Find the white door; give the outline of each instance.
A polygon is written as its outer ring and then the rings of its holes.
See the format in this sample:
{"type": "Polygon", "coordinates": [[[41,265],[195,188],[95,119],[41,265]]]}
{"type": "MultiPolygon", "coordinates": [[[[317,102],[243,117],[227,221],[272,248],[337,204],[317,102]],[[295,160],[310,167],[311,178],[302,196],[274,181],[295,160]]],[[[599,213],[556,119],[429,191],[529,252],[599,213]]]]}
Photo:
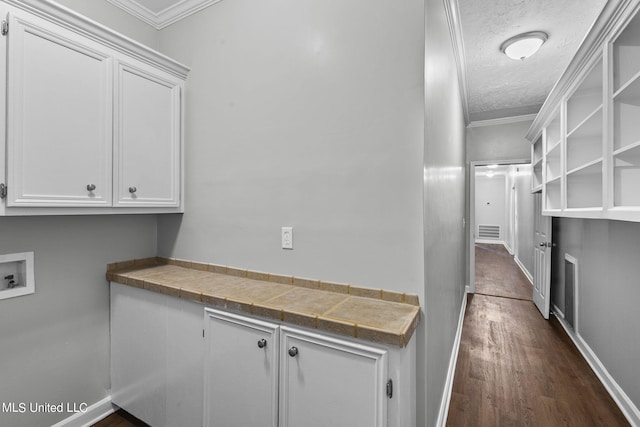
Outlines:
{"type": "Polygon", "coordinates": [[[257,426],[276,427],[278,422],[278,329],[277,325],[207,308],[205,312],[205,356],[204,427],[238,427],[257,426]]]}
{"type": "Polygon", "coordinates": [[[70,31],[44,20],[25,14],[11,14],[9,18],[8,51],[7,115],[8,206],[110,206],[112,194],[111,174],[112,156],[112,62],[101,46],[70,31]]]}
{"type": "Polygon", "coordinates": [[[535,234],[534,243],[534,279],[533,300],[536,305],[545,319],[549,319],[550,307],[550,289],[552,234],[552,217],[542,215],[542,192],[534,193],[535,200],[534,229],[535,234]]]}
{"type": "Polygon", "coordinates": [[[115,127],[116,131],[114,148],[115,158],[115,206],[178,207],[180,202],[181,111],[181,81],[168,74],[140,63],[134,65],[119,63],[117,72],[115,106],[115,127]]]}
{"type": "Polygon", "coordinates": [[[385,392],[387,377],[387,355],[385,350],[379,349],[321,336],[282,326],[281,330],[280,389],[280,427],[320,427],[324,426],[345,427],[382,427],[387,425],[387,398],[385,392]]]}

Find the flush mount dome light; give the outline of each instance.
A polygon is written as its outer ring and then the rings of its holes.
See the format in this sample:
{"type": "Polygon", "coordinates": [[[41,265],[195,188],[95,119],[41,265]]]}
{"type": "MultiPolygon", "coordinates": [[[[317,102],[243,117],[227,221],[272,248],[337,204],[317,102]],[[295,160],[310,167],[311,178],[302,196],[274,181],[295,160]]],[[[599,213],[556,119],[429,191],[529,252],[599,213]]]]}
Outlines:
{"type": "Polygon", "coordinates": [[[547,33],[540,31],[535,31],[518,35],[511,38],[502,43],[500,50],[511,59],[518,60],[523,60],[534,54],[542,45],[546,41],[548,37],[547,33]]]}

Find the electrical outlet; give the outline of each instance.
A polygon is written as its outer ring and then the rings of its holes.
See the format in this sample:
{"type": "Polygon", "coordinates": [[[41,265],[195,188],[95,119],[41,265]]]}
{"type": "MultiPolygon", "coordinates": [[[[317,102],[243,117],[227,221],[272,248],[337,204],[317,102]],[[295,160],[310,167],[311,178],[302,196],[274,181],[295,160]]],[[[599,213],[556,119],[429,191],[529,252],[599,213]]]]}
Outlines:
{"type": "Polygon", "coordinates": [[[282,249],[293,249],[293,228],[291,227],[282,227],[281,232],[281,237],[282,249]]]}

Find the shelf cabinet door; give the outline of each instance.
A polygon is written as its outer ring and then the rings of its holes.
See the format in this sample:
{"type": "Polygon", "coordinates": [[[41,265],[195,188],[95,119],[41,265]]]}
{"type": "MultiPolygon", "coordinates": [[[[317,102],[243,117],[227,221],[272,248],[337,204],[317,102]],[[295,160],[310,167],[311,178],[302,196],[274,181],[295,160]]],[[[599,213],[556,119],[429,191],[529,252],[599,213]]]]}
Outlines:
{"type": "Polygon", "coordinates": [[[387,425],[387,399],[385,392],[387,377],[387,351],[310,333],[287,327],[281,327],[280,427],[295,426],[318,427],[322,426],[351,427],[381,427],[387,425]]]}
{"type": "Polygon", "coordinates": [[[278,325],[256,320],[213,309],[207,308],[205,312],[205,381],[204,426],[209,427],[217,426],[224,427],[269,426],[274,427],[278,426],[278,325]]]}
{"type": "Polygon", "coordinates": [[[101,46],[70,31],[44,20],[25,14],[9,14],[8,52],[7,157],[8,169],[8,206],[110,206],[112,195],[111,173],[112,161],[112,62],[101,46]]]}
{"type": "Polygon", "coordinates": [[[115,179],[115,206],[176,207],[180,206],[181,120],[181,96],[182,82],[168,74],[140,63],[136,64],[118,63],[117,72],[115,107],[116,130],[114,151],[115,157],[114,173],[115,179]]]}

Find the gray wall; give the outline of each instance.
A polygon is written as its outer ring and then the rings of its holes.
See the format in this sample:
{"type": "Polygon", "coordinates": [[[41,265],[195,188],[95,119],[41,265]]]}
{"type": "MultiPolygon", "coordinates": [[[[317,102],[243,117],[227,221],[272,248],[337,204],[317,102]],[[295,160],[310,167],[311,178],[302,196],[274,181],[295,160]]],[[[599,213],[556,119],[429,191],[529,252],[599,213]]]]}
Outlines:
{"type": "Polygon", "coordinates": [[[636,407],[640,407],[640,371],[637,364],[640,359],[640,329],[637,325],[638,311],[637,304],[640,298],[640,224],[620,221],[553,218],[553,240],[556,245],[552,252],[552,301],[560,310],[564,310],[564,257],[567,252],[578,260],[579,296],[579,333],[591,348],[607,370],[634,403],[636,407]]]}
{"type": "Polygon", "coordinates": [[[424,385],[426,400],[418,392],[418,426],[431,426],[435,424],[443,395],[443,391],[464,292],[465,269],[464,264],[465,242],[465,231],[462,225],[465,211],[465,126],[463,117],[455,62],[443,2],[439,0],[426,0],[426,116],[424,162],[424,206],[425,280],[424,301],[425,317],[421,326],[426,334],[424,354],[419,351],[419,370],[425,368],[426,381],[419,375],[419,386],[424,385]]]}
{"type": "Polygon", "coordinates": [[[525,137],[531,125],[532,120],[527,120],[510,123],[496,125],[482,126],[472,126],[468,127],[466,136],[467,152],[467,161],[484,161],[505,160],[530,158],[531,143],[525,137]]]}
{"type": "Polygon", "coordinates": [[[424,49],[423,0],[378,3],[374,8],[368,1],[331,2],[280,0],[253,1],[235,0],[214,5],[159,32],[161,51],[193,67],[188,80],[186,138],[186,212],[184,216],[162,217],[159,222],[159,253],[165,256],[413,293],[423,293],[422,190],[423,121],[424,113],[423,77],[424,49]],[[293,226],[294,250],[281,250],[280,227],[293,226]]]}
{"type": "Polygon", "coordinates": [[[425,139],[425,1],[378,3],[373,9],[368,1],[358,0],[347,3],[275,0],[259,2],[221,2],[160,32],[160,50],[193,67],[188,84],[186,214],[159,218],[159,249],[160,255],[416,293],[420,295],[427,314],[418,331],[418,425],[433,425],[437,416],[463,294],[464,129],[454,64],[442,2],[428,0],[427,73],[427,123],[425,139]],[[280,250],[280,226],[294,226],[294,251],[280,250]]]}
{"type": "Polygon", "coordinates": [[[516,202],[516,210],[517,214],[516,223],[516,253],[515,255],[532,277],[534,270],[534,197],[531,191],[531,174],[532,168],[530,164],[516,166],[515,182],[516,202]]]}
{"type": "MultiPolygon", "coordinates": [[[[0,301],[0,402],[81,403],[93,404],[109,395],[110,384],[109,361],[109,291],[105,276],[107,264],[115,261],[156,255],[157,219],[155,215],[136,216],[46,217],[0,218],[0,254],[28,251],[35,251],[35,294],[0,301]]],[[[139,22],[103,0],[87,1],[60,0],[97,20],[147,44],[154,45],[155,30],[139,22]]],[[[49,426],[71,415],[67,413],[32,414],[28,413],[13,415],[0,412],[0,426],[49,426]]]]}
{"type": "MultiPolygon", "coordinates": [[[[106,266],[111,262],[154,255],[156,250],[156,216],[92,216],[88,217],[74,217],[0,218],[0,254],[29,251],[35,251],[35,294],[15,298],[0,300],[0,402],[34,402],[55,404],[63,402],[92,404],[109,395],[110,384],[109,363],[109,287],[105,278],[106,266]]],[[[23,414],[0,413],[0,426],[49,426],[71,415],[67,413],[27,413],[23,414]]]]}

